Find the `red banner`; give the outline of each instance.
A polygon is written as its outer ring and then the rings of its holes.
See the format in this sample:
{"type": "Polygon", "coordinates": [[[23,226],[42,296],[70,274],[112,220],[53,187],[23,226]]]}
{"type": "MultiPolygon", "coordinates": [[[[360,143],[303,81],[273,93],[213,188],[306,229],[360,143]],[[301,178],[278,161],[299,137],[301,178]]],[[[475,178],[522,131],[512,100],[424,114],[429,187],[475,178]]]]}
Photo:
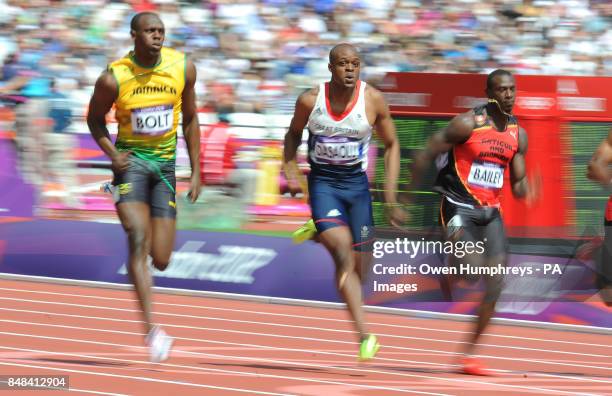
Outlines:
{"type": "MultiPolygon", "coordinates": [[[[592,119],[612,119],[612,77],[533,76],[515,75],[518,96],[514,112],[519,116],[554,116],[573,120],[592,119]]],[[[380,89],[384,91],[392,112],[397,115],[403,114],[436,115],[454,115],[467,110],[486,100],[486,75],[476,74],[401,73],[388,73],[379,85],[380,89]]]]}

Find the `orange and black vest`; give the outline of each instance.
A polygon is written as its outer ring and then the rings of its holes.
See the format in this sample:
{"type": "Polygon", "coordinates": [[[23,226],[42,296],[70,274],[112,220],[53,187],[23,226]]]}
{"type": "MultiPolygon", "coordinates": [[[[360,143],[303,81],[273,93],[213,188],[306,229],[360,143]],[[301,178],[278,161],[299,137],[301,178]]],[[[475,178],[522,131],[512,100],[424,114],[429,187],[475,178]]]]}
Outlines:
{"type": "Polygon", "coordinates": [[[515,117],[511,116],[504,131],[499,131],[495,128],[493,120],[488,116],[485,104],[473,109],[475,127],[465,143],[457,144],[446,154],[446,158],[439,158],[437,162],[441,168],[436,181],[434,189],[447,197],[452,201],[475,206],[500,206],[499,195],[504,183],[504,172],[518,149],[519,126],[515,117]]]}

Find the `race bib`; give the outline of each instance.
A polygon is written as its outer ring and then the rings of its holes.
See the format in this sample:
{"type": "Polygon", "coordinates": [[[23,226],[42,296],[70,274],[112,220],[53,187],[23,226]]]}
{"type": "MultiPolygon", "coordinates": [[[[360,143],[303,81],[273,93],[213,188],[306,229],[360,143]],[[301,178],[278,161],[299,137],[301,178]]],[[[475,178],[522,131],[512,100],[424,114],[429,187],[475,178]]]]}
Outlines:
{"type": "Polygon", "coordinates": [[[132,109],[131,114],[132,134],[149,135],[161,135],[171,130],[173,123],[173,105],[161,105],[151,107],[132,109]]]}
{"type": "Polygon", "coordinates": [[[481,187],[499,189],[503,187],[504,173],[504,169],[496,164],[486,163],[473,163],[471,167],[468,179],[469,184],[481,187]]]}
{"type": "Polygon", "coordinates": [[[329,164],[342,165],[346,165],[353,164],[359,161],[361,157],[361,143],[344,137],[337,137],[333,138],[325,137],[320,137],[315,141],[314,148],[314,157],[316,162],[329,164]]]}

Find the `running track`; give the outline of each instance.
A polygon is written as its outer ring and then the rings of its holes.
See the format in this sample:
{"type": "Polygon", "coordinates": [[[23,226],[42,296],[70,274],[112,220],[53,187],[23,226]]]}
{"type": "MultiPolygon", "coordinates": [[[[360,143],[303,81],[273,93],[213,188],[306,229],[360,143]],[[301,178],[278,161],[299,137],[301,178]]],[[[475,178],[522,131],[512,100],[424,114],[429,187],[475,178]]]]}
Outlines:
{"type": "MultiPolygon", "coordinates": [[[[154,364],[147,362],[137,304],[131,291],[94,287],[0,279],[0,375],[70,375],[70,389],[78,394],[205,395],[385,395],[398,394],[423,395],[612,395],[612,348],[610,335],[495,324],[491,327],[479,352],[486,363],[498,373],[497,377],[472,377],[454,373],[456,360],[470,323],[448,320],[418,318],[369,312],[366,318],[383,345],[378,358],[366,364],[356,363],[357,343],[346,313],[342,310],[160,293],[155,294],[155,318],[176,340],[174,353],[166,363],[154,364]]],[[[21,391],[18,395],[47,393],[21,391]]]]}

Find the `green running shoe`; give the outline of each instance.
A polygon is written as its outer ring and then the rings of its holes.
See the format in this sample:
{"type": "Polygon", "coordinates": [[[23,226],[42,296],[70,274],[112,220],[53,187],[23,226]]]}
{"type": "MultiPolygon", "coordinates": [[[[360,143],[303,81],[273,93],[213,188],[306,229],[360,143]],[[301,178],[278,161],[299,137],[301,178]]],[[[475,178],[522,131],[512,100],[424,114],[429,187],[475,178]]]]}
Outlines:
{"type": "Polygon", "coordinates": [[[311,219],[303,225],[292,234],[292,239],[294,244],[300,244],[306,241],[311,239],[315,236],[317,232],[315,224],[313,219],[311,219]]]}
{"type": "Polygon", "coordinates": [[[361,342],[359,353],[359,360],[364,361],[369,360],[375,357],[380,347],[379,343],[376,336],[372,334],[369,334],[366,339],[361,342]]]}

